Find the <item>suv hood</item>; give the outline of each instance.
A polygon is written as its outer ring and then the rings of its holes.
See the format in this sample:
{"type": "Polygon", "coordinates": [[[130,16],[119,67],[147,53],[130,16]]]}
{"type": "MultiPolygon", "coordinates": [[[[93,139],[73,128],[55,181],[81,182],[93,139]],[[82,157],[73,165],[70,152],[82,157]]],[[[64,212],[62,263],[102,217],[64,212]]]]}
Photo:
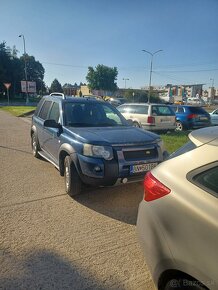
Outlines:
{"type": "Polygon", "coordinates": [[[151,143],[160,138],[157,134],[138,128],[133,127],[96,127],[92,128],[88,127],[84,128],[66,127],[64,129],[68,131],[68,135],[70,133],[79,141],[85,143],[93,144],[98,145],[119,145],[138,144],[151,143]]]}

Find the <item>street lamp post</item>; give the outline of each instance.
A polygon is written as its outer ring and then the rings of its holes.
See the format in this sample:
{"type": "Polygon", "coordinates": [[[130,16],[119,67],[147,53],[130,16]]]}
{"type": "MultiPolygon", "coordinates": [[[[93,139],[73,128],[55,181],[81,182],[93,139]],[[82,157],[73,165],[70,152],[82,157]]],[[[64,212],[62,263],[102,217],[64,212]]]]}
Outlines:
{"type": "Polygon", "coordinates": [[[29,102],[28,89],[27,73],[27,69],[26,56],[26,49],[25,42],[25,38],[23,34],[22,34],[18,36],[23,38],[24,54],[24,70],[25,74],[26,90],[26,104],[30,103],[29,102]]]}
{"type": "Polygon", "coordinates": [[[126,81],[130,79],[126,78],[123,78],[123,79],[125,83],[125,90],[126,88],[126,81]]]}
{"type": "Polygon", "coordinates": [[[143,49],[142,51],[151,55],[150,71],[149,86],[148,102],[149,103],[150,103],[151,89],[151,81],[152,77],[153,61],[153,56],[159,52],[163,51],[164,50],[160,50],[153,52],[155,53],[152,53],[148,51],[143,49]]]}

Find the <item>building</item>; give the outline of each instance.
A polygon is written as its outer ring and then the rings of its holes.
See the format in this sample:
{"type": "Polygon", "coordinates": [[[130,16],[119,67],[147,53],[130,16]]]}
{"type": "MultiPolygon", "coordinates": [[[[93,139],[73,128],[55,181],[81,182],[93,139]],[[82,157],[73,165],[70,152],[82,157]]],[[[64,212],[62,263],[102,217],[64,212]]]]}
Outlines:
{"type": "Polygon", "coordinates": [[[189,98],[197,98],[201,99],[202,97],[203,90],[203,86],[204,84],[183,85],[178,85],[168,84],[166,86],[161,88],[161,90],[159,90],[159,97],[167,102],[171,103],[181,101],[185,101],[189,98]]]}

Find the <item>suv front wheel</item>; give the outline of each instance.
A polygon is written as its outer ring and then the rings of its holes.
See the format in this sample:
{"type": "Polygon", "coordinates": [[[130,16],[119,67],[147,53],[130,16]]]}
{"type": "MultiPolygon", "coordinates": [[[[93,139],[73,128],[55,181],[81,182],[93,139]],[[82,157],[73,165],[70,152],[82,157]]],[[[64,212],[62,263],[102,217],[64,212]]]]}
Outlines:
{"type": "Polygon", "coordinates": [[[66,156],[64,162],[64,170],[65,184],[66,192],[72,197],[81,193],[81,191],[82,183],[80,178],[75,167],[75,166],[71,160],[70,156],[66,156]]]}
{"type": "Polygon", "coordinates": [[[33,133],[31,138],[32,148],[32,152],[34,157],[38,158],[40,157],[38,152],[40,149],[39,143],[35,133],[33,133]]]}

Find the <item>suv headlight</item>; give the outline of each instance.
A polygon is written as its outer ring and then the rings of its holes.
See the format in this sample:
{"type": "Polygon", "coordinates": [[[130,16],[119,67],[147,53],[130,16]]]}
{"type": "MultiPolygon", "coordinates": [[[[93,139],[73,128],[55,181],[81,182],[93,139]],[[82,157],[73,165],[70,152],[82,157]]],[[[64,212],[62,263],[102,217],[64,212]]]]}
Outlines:
{"type": "Polygon", "coordinates": [[[83,155],[88,156],[104,158],[106,160],[112,160],[113,158],[113,152],[112,147],[106,146],[100,146],[96,145],[84,144],[83,151],[83,155]]]}

